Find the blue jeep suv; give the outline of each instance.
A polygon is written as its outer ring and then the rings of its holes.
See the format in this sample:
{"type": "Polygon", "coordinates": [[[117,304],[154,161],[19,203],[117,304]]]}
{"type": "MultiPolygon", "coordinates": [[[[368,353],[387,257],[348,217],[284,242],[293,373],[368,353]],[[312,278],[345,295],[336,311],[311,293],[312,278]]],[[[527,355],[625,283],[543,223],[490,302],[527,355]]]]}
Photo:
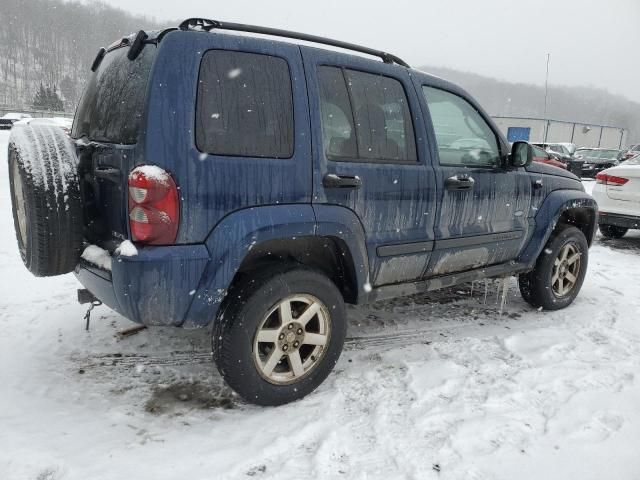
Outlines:
{"type": "Polygon", "coordinates": [[[441,288],[479,279],[517,275],[523,298],[533,306],[553,310],[570,305],[582,286],[597,219],[597,206],[573,174],[532,161],[532,148],[522,141],[510,145],[487,114],[464,90],[442,79],[412,69],[396,56],[364,47],[293,32],[201,19],[188,19],[177,28],[128,36],[99,52],[75,116],[71,139],[47,126],[16,129],[9,146],[9,168],[17,239],[25,265],[38,276],[75,272],[89,300],[100,301],[134,322],[152,326],[212,327],[213,350],[218,369],[228,384],[248,402],[275,406],[307,395],[327,377],[340,355],[346,331],[345,306],[441,288]],[[263,35],[233,34],[231,30],[263,35]]]}

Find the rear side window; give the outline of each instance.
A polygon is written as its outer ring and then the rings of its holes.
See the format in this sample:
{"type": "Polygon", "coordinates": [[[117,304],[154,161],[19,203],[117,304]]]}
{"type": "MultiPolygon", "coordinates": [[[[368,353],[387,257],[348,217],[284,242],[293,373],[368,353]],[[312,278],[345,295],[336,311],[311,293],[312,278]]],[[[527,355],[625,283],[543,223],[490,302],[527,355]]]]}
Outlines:
{"type": "Polygon", "coordinates": [[[91,74],[76,113],[72,130],[72,137],[77,138],[85,136],[94,141],[124,144],[132,144],[136,143],[144,108],[147,87],[151,67],[156,54],[156,46],[146,45],[138,57],[132,61],[127,58],[128,48],[119,48],[106,54],[97,71],[91,74]]]}
{"type": "Polygon", "coordinates": [[[329,159],[356,159],[368,161],[413,162],[417,161],[414,131],[408,102],[402,83],[390,77],[334,67],[322,66],[318,70],[323,138],[325,153],[329,159]]]}
{"type": "Polygon", "coordinates": [[[284,59],[266,55],[234,51],[210,50],[204,54],[200,71],[196,117],[196,142],[200,151],[216,155],[281,158],[291,158],[294,148],[294,129],[292,88],[288,64],[284,59]]]}
{"type": "Polygon", "coordinates": [[[500,155],[496,135],[488,124],[471,104],[461,97],[452,93],[440,89],[424,86],[423,93],[428,105],[436,137],[440,161],[440,165],[479,166],[500,166],[500,155]]]}

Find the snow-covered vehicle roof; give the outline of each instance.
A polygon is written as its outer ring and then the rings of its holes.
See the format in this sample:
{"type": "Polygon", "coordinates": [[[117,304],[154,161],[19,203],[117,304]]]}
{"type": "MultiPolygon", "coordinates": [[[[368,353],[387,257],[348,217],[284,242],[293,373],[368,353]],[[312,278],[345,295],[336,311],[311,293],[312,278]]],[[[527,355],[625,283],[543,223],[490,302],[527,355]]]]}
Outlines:
{"type": "Polygon", "coordinates": [[[44,118],[33,118],[24,118],[15,123],[14,125],[45,125],[56,126],[60,127],[64,129],[70,130],[73,122],[73,120],[69,118],[60,117],[44,118]]]}
{"type": "Polygon", "coordinates": [[[31,118],[31,115],[24,113],[10,112],[0,117],[1,118],[3,119],[18,120],[27,118],[31,118]]]}

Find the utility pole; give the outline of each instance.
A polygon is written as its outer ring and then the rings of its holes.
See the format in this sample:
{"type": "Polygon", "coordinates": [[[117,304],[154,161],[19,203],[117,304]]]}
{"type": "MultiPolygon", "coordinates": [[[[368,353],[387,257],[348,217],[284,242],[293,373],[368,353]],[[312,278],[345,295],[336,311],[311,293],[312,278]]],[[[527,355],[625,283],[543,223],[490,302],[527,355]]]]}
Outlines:
{"type": "Polygon", "coordinates": [[[549,122],[547,118],[547,108],[548,86],[549,69],[550,57],[550,53],[548,53],[547,56],[546,71],[545,84],[544,107],[544,113],[543,117],[544,123],[544,138],[543,142],[547,142],[549,122]]]}

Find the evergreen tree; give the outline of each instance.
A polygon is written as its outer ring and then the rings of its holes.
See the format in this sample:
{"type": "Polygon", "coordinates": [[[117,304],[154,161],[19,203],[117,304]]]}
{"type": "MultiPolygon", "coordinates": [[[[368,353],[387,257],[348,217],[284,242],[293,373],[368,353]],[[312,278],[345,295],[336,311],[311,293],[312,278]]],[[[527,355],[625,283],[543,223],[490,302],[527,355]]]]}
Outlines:
{"type": "Polygon", "coordinates": [[[59,111],[63,111],[64,109],[63,101],[58,94],[56,86],[45,86],[41,83],[33,101],[33,108],[38,110],[59,111]]]}
{"type": "Polygon", "coordinates": [[[42,83],[40,83],[39,88],[36,93],[33,102],[33,109],[46,109],[47,101],[47,94],[45,89],[42,83]]]}

